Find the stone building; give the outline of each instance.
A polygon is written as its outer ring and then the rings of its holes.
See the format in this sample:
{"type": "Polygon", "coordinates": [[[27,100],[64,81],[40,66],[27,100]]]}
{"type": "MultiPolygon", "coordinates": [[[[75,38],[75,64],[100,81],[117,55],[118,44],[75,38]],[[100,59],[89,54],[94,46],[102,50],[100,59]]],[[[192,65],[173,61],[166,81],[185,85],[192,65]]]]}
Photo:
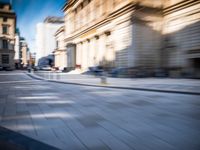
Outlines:
{"type": "Polygon", "coordinates": [[[16,20],[16,14],[12,11],[11,6],[11,5],[7,3],[1,3],[0,1],[0,66],[4,68],[5,69],[14,69],[15,67],[14,56],[15,52],[14,50],[15,38],[16,20]]]}
{"type": "Polygon", "coordinates": [[[30,55],[29,56],[30,61],[29,64],[34,67],[35,65],[36,53],[34,52],[30,53],[32,52],[29,52],[30,55]]]}
{"type": "Polygon", "coordinates": [[[200,10],[200,0],[167,0],[164,7],[163,14],[163,30],[162,34],[164,39],[163,43],[164,47],[162,50],[163,52],[163,61],[164,67],[170,68],[171,72],[177,72],[180,76],[180,74],[200,78],[200,10]]]}
{"type": "Polygon", "coordinates": [[[56,48],[54,52],[55,60],[55,67],[59,68],[59,70],[63,70],[66,66],[67,68],[67,56],[65,44],[64,40],[65,34],[64,26],[63,26],[59,28],[55,34],[56,44],[56,48]]]}
{"type": "Polygon", "coordinates": [[[142,1],[142,3],[138,3],[133,0],[84,0],[71,0],[64,6],[63,10],[65,14],[65,25],[66,31],[65,40],[67,47],[67,53],[71,53],[75,55],[75,59],[72,65],[76,66],[80,66],[83,71],[92,66],[101,65],[108,67],[129,67],[148,66],[154,68],[158,67],[158,52],[160,49],[161,41],[159,40],[161,35],[162,13],[162,3],[154,0],[149,3],[149,1],[142,1]],[[149,38],[143,34],[139,36],[137,32],[145,31],[144,33],[149,33],[149,38]],[[145,41],[144,45],[140,45],[141,39],[145,41]],[[149,57],[145,59],[146,55],[149,57]]]}
{"type": "Polygon", "coordinates": [[[20,41],[20,56],[21,68],[26,68],[28,66],[29,62],[29,49],[27,43],[24,38],[21,38],[20,41]]]}
{"type": "Polygon", "coordinates": [[[21,65],[20,56],[21,51],[20,48],[20,34],[18,29],[16,29],[15,39],[15,43],[14,47],[15,53],[14,57],[15,67],[16,69],[20,69],[21,65]]]}
{"type": "Polygon", "coordinates": [[[182,75],[195,72],[198,77],[199,65],[200,33],[199,32],[200,10],[200,1],[192,0],[108,0],[68,0],[63,8],[65,19],[65,43],[67,48],[68,66],[73,67],[80,66],[83,72],[89,67],[97,65],[101,65],[110,68],[116,67],[145,69],[152,73],[159,69],[164,69],[169,72],[170,75],[174,76],[182,75]]]}

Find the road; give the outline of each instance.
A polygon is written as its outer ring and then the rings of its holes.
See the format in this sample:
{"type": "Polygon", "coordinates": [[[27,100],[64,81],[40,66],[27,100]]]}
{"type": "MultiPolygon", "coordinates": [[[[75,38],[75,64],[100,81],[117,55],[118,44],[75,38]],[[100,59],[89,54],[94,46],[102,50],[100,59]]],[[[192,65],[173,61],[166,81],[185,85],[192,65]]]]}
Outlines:
{"type": "MultiPolygon", "coordinates": [[[[8,129],[13,132],[46,144],[50,146],[65,150],[75,150],[79,149],[84,150],[175,150],[200,150],[200,96],[183,94],[154,92],[128,90],[72,85],[36,80],[31,78],[24,73],[14,71],[12,72],[0,72],[0,127],[4,129],[8,129]]],[[[2,134],[0,131],[0,138],[2,134]]]]}

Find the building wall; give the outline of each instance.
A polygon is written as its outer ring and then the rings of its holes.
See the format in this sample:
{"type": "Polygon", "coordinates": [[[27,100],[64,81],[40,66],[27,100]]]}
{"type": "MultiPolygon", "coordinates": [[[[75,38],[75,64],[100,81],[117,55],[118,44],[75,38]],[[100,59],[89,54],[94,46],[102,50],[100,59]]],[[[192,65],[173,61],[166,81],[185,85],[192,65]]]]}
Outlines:
{"type": "Polygon", "coordinates": [[[55,67],[57,67],[61,70],[63,70],[66,66],[67,68],[67,57],[66,48],[64,40],[65,33],[64,26],[63,26],[61,27],[57,30],[57,31],[55,35],[55,39],[57,44],[56,43],[56,48],[54,53],[55,57],[55,67]]]}
{"type": "Polygon", "coordinates": [[[200,7],[200,2],[198,1],[194,1],[188,0],[190,1],[180,0],[178,4],[171,0],[166,7],[164,13],[164,26],[163,35],[168,39],[165,42],[168,59],[165,64],[169,67],[178,67],[182,69],[187,72],[188,71],[192,69],[196,69],[200,72],[200,65],[198,61],[198,67],[196,68],[195,68],[194,63],[194,59],[199,59],[200,61],[200,11],[199,13],[200,7]]]}
{"type": "Polygon", "coordinates": [[[23,44],[21,48],[22,55],[21,62],[23,67],[27,67],[28,63],[28,48],[26,44],[23,44]]]}
{"type": "Polygon", "coordinates": [[[10,5],[8,4],[4,4],[4,7],[0,9],[0,66],[7,68],[14,69],[14,51],[15,37],[15,33],[16,17],[14,12],[10,9],[10,5]],[[8,62],[5,63],[4,64],[2,59],[4,55],[4,59],[6,54],[8,62]],[[7,41],[7,47],[3,47],[3,40],[7,41]],[[4,25],[7,29],[7,33],[3,33],[3,29],[4,25]]]}
{"type": "Polygon", "coordinates": [[[20,37],[17,33],[15,36],[15,46],[14,44],[15,55],[14,59],[16,63],[18,63],[20,58],[20,37]]]}
{"type": "Polygon", "coordinates": [[[55,50],[56,46],[55,36],[54,36],[56,32],[62,25],[62,23],[49,23],[45,22],[43,23],[39,23],[37,24],[36,39],[36,52],[37,50],[36,59],[36,64],[38,64],[38,60],[43,57],[45,57],[51,54],[55,50]]]}
{"type": "MultiPolygon", "coordinates": [[[[133,41],[133,38],[137,37],[136,41],[140,41],[149,42],[151,39],[145,39],[145,32],[150,32],[151,28],[155,28],[155,26],[159,26],[159,31],[157,32],[161,32],[161,20],[157,21],[159,17],[154,15],[154,13],[151,13],[151,18],[155,18],[152,22],[153,25],[148,24],[149,28],[145,27],[146,26],[141,27],[136,23],[132,22],[133,15],[136,9],[135,6],[136,1],[128,0],[112,0],[108,1],[104,0],[94,0],[90,1],[84,0],[86,1],[77,1],[75,5],[70,8],[65,10],[65,26],[68,30],[65,36],[65,43],[72,43],[76,44],[76,61],[77,65],[81,65],[82,69],[85,70],[89,67],[97,65],[102,65],[108,67],[135,67],[133,66],[144,65],[135,59],[142,57],[149,56],[148,61],[144,64],[150,64],[147,62],[152,62],[152,66],[156,66],[159,60],[152,61],[157,55],[158,51],[160,48],[160,42],[155,42],[152,40],[150,44],[147,44],[142,47],[138,47],[141,43],[133,41]],[[135,35],[135,30],[139,30],[143,31],[143,29],[147,30],[143,33],[143,36],[139,36],[135,35]],[[138,48],[144,53],[134,52],[135,51],[139,51],[138,48]],[[152,58],[148,55],[151,54],[152,58]],[[157,49],[153,49],[154,46],[157,49]]],[[[150,3],[147,1],[142,1],[142,5],[154,8],[161,7],[162,3],[158,3],[158,1],[153,1],[150,3]]],[[[145,20],[145,16],[147,21],[150,16],[148,10],[145,15],[141,13],[139,16],[137,11],[137,16],[145,20]]],[[[156,34],[154,38],[156,40],[160,37],[156,34]]],[[[154,36],[153,31],[150,35],[154,36]]],[[[158,29],[151,29],[154,30],[158,30],[158,29]]]]}
{"type": "Polygon", "coordinates": [[[63,70],[66,66],[67,68],[67,56],[66,51],[56,51],[54,55],[55,55],[55,67],[57,67],[61,70],[63,70]]]}
{"type": "Polygon", "coordinates": [[[76,65],[81,66],[83,70],[87,70],[88,67],[98,65],[102,65],[110,67],[139,67],[150,68],[154,70],[157,68],[166,68],[168,69],[181,68],[183,72],[185,69],[192,68],[194,70],[200,68],[200,51],[200,27],[200,2],[192,0],[141,0],[78,0],[74,1],[69,1],[63,10],[65,15],[65,29],[69,29],[65,34],[65,44],[71,43],[76,45],[76,65]]]}
{"type": "MultiPolygon", "coordinates": [[[[92,29],[93,26],[98,23],[106,19],[107,15],[111,12],[112,7],[117,7],[116,2],[114,1],[94,0],[92,1],[83,1],[83,3],[82,4],[80,0],[76,5],[78,6],[74,6],[73,10],[71,9],[65,12],[65,26],[68,30],[65,37],[70,39],[65,42],[68,43],[75,43],[76,45],[76,65],[81,66],[83,70],[85,70],[89,67],[96,65],[107,64],[114,64],[113,61],[115,56],[113,46],[114,48],[114,44],[111,38],[113,37],[110,30],[109,33],[111,35],[106,35],[105,31],[106,32],[111,29],[113,26],[112,24],[101,27],[99,26],[94,29],[92,29]],[[78,35],[79,34],[79,36],[75,38],[70,38],[70,37],[78,35]],[[86,33],[81,34],[80,35],[81,31],[86,33]],[[108,52],[107,49],[111,49],[108,52]]],[[[124,5],[126,4],[123,1],[124,5]]],[[[127,0],[126,3],[128,2],[127,0]]]]}

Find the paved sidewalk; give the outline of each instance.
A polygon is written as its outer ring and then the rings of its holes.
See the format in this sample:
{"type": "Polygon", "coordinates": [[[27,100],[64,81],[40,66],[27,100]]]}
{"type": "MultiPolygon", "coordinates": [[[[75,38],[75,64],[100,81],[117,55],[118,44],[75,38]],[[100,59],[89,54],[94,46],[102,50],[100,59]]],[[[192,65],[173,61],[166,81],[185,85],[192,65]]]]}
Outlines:
{"type": "Polygon", "coordinates": [[[185,79],[165,78],[115,78],[107,77],[106,80],[106,84],[101,82],[102,81],[101,77],[97,77],[89,75],[72,74],[62,73],[42,72],[37,72],[33,74],[28,74],[32,77],[39,79],[56,82],[70,84],[75,84],[80,85],[104,87],[117,88],[129,89],[138,90],[152,91],[163,92],[179,93],[188,94],[193,94],[200,95],[200,80],[196,79],[185,79]]]}
{"type": "MultiPolygon", "coordinates": [[[[153,92],[108,88],[89,86],[80,86],[69,84],[62,84],[54,82],[50,82],[43,80],[32,79],[23,72],[0,72],[0,150],[12,149],[13,150],[53,150],[57,149],[64,150],[191,150],[199,150],[200,144],[199,140],[200,138],[200,95],[192,95],[171,93],[153,92]]],[[[88,79],[92,77],[86,76],[72,75],[67,78],[88,79]]],[[[66,78],[65,74],[62,78],[66,78]]]]}

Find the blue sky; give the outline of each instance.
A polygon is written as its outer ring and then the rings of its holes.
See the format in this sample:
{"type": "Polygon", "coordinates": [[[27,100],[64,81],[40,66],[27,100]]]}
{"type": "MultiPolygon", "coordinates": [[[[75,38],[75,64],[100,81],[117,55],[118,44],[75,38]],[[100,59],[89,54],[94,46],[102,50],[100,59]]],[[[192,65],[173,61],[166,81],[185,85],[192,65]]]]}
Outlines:
{"type": "Polygon", "coordinates": [[[26,40],[27,41],[31,51],[34,52],[35,50],[35,41],[36,25],[38,22],[42,22],[47,16],[63,16],[63,12],[61,10],[66,0],[0,0],[1,1],[5,2],[9,2],[12,1],[12,6],[17,15],[17,26],[20,30],[20,33],[26,40]]]}

